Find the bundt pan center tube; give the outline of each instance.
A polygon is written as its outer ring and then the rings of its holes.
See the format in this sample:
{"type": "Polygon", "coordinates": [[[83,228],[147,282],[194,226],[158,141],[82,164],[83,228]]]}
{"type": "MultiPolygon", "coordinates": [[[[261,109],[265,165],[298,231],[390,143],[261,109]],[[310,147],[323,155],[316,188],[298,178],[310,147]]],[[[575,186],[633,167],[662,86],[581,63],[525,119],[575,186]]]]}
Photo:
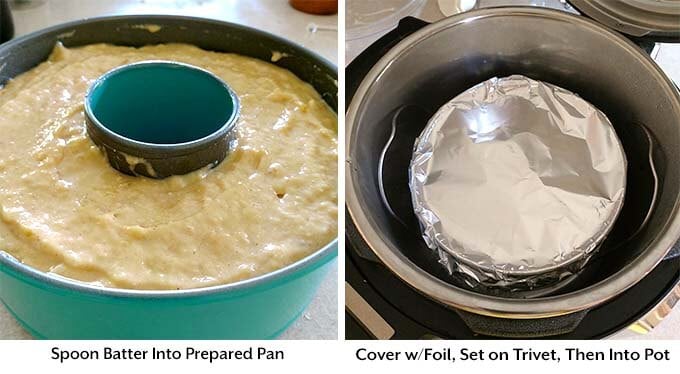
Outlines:
{"type": "MultiPolygon", "coordinates": [[[[426,296],[466,314],[514,320],[563,318],[578,321],[588,310],[613,298],[637,283],[663,259],[680,235],[678,204],[680,193],[680,171],[675,167],[680,159],[680,96],[674,85],[647,54],[625,37],[589,19],[553,10],[525,7],[502,7],[478,10],[454,16],[426,26],[406,37],[374,64],[353,95],[346,116],[346,203],[351,222],[348,229],[354,229],[365,247],[402,280],[426,296]],[[607,115],[621,140],[629,165],[628,190],[622,213],[600,251],[605,261],[595,259],[589,265],[590,281],[575,288],[549,296],[524,299],[512,299],[478,293],[455,285],[437,270],[440,266],[419,237],[413,214],[395,219],[393,209],[401,203],[397,197],[391,209],[384,201],[383,179],[378,170],[394,169],[394,165],[381,167],[381,152],[393,132],[393,114],[405,107],[420,108],[424,121],[412,121],[400,125],[403,133],[420,134],[430,116],[447,101],[471,87],[490,78],[507,76],[519,74],[559,86],[577,94],[607,115]],[[635,176],[637,172],[631,165],[644,165],[648,156],[642,128],[647,129],[654,141],[653,156],[658,179],[658,194],[648,196],[635,176]],[[651,203],[652,212],[644,227],[631,238],[625,238],[636,231],[651,203]]],[[[404,190],[408,200],[408,185],[392,188],[404,190]]]]}
{"type": "Polygon", "coordinates": [[[128,175],[139,175],[159,179],[175,175],[182,175],[207,166],[213,167],[223,161],[235,140],[234,129],[240,107],[238,97],[223,80],[206,70],[174,61],[143,61],[117,67],[98,78],[89,88],[85,98],[84,107],[87,131],[92,141],[101,148],[111,166],[128,175]]]}
{"type": "MultiPolygon", "coordinates": [[[[337,256],[337,240],[333,240],[308,256],[281,269],[252,278],[223,285],[177,290],[136,290],[102,287],[35,270],[0,250],[0,298],[7,309],[34,337],[57,339],[262,339],[277,337],[300,315],[314,296],[319,285],[326,276],[330,264],[337,256]]],[[[337,68],[312,52],[274,35],[239,25],[213,20],[179,16],[148,16],[144,15],[95,18],[58,25],[10,41],[0,46],[0,60],[4,79],[15,77],[31,69],[46,60],[59,41],[67,48],[99,43],[138,47],[167,43],[185,43],[210,51],[233,53],[256,58],[271,63],[272,53],[277,52],[286,57],[272,63],[293,72],[299,79],[312,85],[331,109],[337,112],[337,68]],[[150,31],[148,25],[155,25],[150,31]]],[[[222,129],[229,129],[230,115],[239,115],[236,101],[230,113],[216,113],[222,129]]],[[[209,133],[220,126],[207,127],[209,133]]],[[[220,95],[228,94],[230,90],[222,90],[220,95]]]]}

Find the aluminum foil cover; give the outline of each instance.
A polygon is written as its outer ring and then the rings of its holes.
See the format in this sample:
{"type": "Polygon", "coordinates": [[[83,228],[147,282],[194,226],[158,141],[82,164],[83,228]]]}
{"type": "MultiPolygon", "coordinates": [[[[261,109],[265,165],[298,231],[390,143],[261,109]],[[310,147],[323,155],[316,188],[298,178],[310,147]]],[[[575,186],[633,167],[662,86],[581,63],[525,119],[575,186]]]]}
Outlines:
{"type": "Polygon", "coordinates": [[[420,222],[423,236],[429,247],[438,251],[441,263],[452,273],[458,273],[471,286],[531,288],[556,282],[579,271],[611,228],[623,204],[626,176],[626,161],[624,151],[612,125],[603,113],[575,94],[550,84],[516,75],[504,78],[493,78],[465,91],[439,109],[416,141],[410,167],[410,186],[415,213],[420,222]]]}

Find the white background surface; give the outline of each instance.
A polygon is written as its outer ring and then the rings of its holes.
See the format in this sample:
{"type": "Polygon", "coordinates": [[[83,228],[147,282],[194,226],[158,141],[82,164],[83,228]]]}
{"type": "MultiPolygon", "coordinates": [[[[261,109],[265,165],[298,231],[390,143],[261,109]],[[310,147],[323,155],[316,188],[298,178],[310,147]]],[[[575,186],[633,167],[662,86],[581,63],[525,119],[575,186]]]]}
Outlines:
{"type": "MultiPolygon", "coordinates": [[[[112,342],[102,341],[38,341],[0,342],[0,362],[5,372],[27,372],[85,374],[112,374],[145,372],[156,373],[320,373],[388,373],[392,374],[433,373],[493,373],[516,374],[547,373],[551,374],[598,373],[675,373],[680,362],[680,341],[658,341],[641,342],[621,341],[553,341],[549,340],[517,341],[494,340],[490,341],[457,341],[416,340],[412,341],[330,341],[326,342],[304,341],[274,341],[270,342],[216,341],[116,341],[112,342]],[[202,350],[242,350],[249,347],[260,347],[285,351],[285,360],[217,360],[211,363],[206,360],[181,358],[176,360],[104,360],[101,353],[103,346],[119,349],[150,350],[154,347],[184,351],[187,346],[202,350]],[[63,350],[96,350],[100,352],[100,360],[69,360],[60,365],[59,360],[51,360],[51,348],[56,346],[63,350]],[[449,352],[457,360],[406,360],[404,352],[422,352],[425,348],[435,352],[449,352]],[[605,359],[594,361],[590,360],[568,361],[567,348],[576,348],[582,351],[604,353],[605,359]],[[357,351],[363,348],[376,353],[391,353],[393,358],[399,351],[398,360],[383,360],[361,361],[357,359],[357,351]],[[518,360],[513,352],[517,347],[535,354],[555,352],[559,362],[533,358],[518,360]],[[640,359],[635,361],[613,360],[606,359],[610,349],[641,353],[640,359]],[[644,360],[644,353],[648,348],[657,352],[669,351],[669,360],[658,361],[644,360]],[[484,360],[463,360],[463,348],[470,352],[481,352],[484,360]],[[508,352],[508,360],[490,360],[491,352],[508,352]]],[[[362,351],[359,356],[365,357],[366,353],[362,351]]]]}
{"type": "MultiPolygon", "coordinates": [[[[90,17],[119,14],[176,14],[212,18],[242,24],[281,36],[316,52],[337,65],[337,15],[329,16],[313,16],[295,10],[288,5],[288,1],[278,0],[243,0],[239,1],[191,0],[43,0],[19,1],[19,6],[11,0],[15,27],[15,35],[20,36],[45,27],[69,21],[90,17]],[[317,25],[317,31],[313,33],[308,31],[309,24],[317,25]]],[[[316,297],[304,313],[280,338],[284,339],[336,339],[338,322],[337,281],[337,260],[331,264],[331,270],[319,290],[316,297]]],[[[0,305],[0,339],[26,339],[30,337],[8,313],[4,307],[0,305]]]]}
{"type": "Polygon", "coordinates": [[[183,342],[179,341],[118,341],[114,342],[94,341],[81,342],[77,341],[0,342],[0,361],[5,372],[24,372],[29,368],[36,372],[77,374],[81,373],[92,374],[152,372],[173,373],[319,373],[389,373],[393,374],[412,373],[486,373],[501,372],[510,374],[547,373],[553,374],[596,373],[674,373],[680,363],[680,342],[655,341],[649,342],[611,341],[502,341],[419,341],[410,341],[356,341],[336,342],[292,341],[252,342],[234,341],[230,342],[208,341],[183,342]],[[101,353],[103,345],[118,349],[150,350],[154,347],[184,351],[188,346],[203,350],[243,349],[254,346],[285,351],[285,360],[218,360],[212,363],[202,360],[181,358],[177,360],[103,360],[71,360],[60,364],[58,360],[50,360],[51,350],[54,346],[69,350],[97,349],[101,353]],[[577,348],[582,351],[601,352],[607,356],[610,349],[641,353],[640,359],[635,361],[590,360],[568,361],[567,348],[577,348]],[[436,352],[450,351],[456,361],[406,360],[404,352],[419,352],[427,347],[436,352]],[[535,353],[554,351],[560,362],[537,359],[518,360],[513,352],[516,347],[535,353]],[[397,360],[383,360],[361,361],[357,359],[357,351],[362,348],[377,353],[401,353],[397,360]],[[659,353],[669,349],[669,360],[658,361],[644,360],[644,353],[647,348],[659,353]],[[463,360],[462,349],[472,352],[482,352],[483,360],[463,360]],[[509,352],[507,360],[498,361],[490,360],[490,352],[509,352]]]}

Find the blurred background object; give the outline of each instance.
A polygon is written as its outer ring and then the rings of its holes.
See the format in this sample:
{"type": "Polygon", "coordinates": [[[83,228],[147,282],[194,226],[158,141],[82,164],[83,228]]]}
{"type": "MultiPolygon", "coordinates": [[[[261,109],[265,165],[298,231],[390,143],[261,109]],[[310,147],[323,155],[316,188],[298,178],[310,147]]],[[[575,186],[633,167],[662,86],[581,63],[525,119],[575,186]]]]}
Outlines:
{"type": "Polygon", "coordinates": [[[0,0],[0,43],[3,43],[8,40],[12,38],[14,34],[14,28],[13,21],[10,8],[7,0],[0,0]]]}
{"type": "Polygon", "coordinates": [[[289,2],[293,8],[306,13],[312,14],[323,15],[327,15],[336,14],[338,11],[338,0],[290,0],[289,2]]]}
{"type": "Polygon", "coordinates": [[[9,3],[14,19],[15,36],[20,36],[48,26],[90,17],[114,15],[147,14],[159,14],[191,16],[216,19],[249,26],[281,36],[316,52],[337,65],[337,15],[314,15],[295,10],[287,1],[255,0],[119,0],[112,1],[96,0],[0,0],[9,3]],[[318,31],[328,30],[334,32],[310,32],[307,26],[313,23],[318,31]]]}
{"type": "Polygon", "coordinates": [[[396,27],[400,19],[409,16],[418,17],[422,11],[427,2],[426,0],[387,0],[383,1],[375,0],[346,0],[346,4],[345,25],[346,29],[345,42],[345,52],[346,64],[348,64],[362,51],[387,32],[396,27]]]}
{"type": "Polygon", "coordinates": [[[438,0],[438,3],[441,13],[447,17],[453,15],[474,9],[477,5],[477,0],[438,0]]]}

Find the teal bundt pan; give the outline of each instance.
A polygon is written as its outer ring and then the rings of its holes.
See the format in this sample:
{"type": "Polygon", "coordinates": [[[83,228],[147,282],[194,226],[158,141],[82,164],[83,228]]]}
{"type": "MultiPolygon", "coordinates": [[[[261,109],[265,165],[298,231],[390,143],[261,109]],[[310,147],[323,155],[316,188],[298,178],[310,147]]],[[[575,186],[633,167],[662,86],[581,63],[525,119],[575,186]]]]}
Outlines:
{"type": "MultiPolygon", "coordinates": [[[[40,272],[20,263],[0,250],[0,298],[5,306],[34,337],[54,339],[263,339],[276,337],[298,317],[313,298],[331,263],[337,256],[337,239],[307,257],[278,271],[255,278],[227,285],[192,290],[170,291],[139,291],[102,288],[40,272]]],[[[328,104],[337,112],[337,68],[323,59],[303,48],[278,37],[243,26],[212,20],[179,16],[117,16],[78,21],[45,29],[0,45],[0,55],[5,57],[1,81],[25,72],[46,59],[58,40],[68,47],[96,43],[106,43],[134,46],[172,42],[193,44],[207,50],[237,53],[269,61],[274,51],[286,56],[274,63],[291,71],[314,87],[328,104]],[[130,26],[154,24],[160,27],[156,33],[130,26]]]]}

